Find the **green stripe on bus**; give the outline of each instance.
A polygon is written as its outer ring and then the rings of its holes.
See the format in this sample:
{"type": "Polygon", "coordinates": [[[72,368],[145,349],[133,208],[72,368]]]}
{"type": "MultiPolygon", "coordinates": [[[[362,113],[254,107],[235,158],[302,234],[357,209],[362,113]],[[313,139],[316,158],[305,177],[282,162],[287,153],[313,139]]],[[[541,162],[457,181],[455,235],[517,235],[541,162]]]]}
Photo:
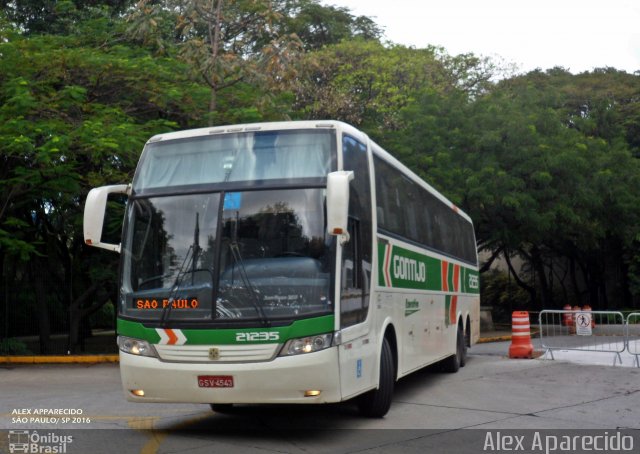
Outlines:
{"type": "Polygon", "coordinates": [[[160,342],[160,337],[154,328],[145,328],[142,323],[125,320],[117,318],[117,333],[120,335],[145,340],[153,344],[160,342]]]}
{"type": "Polygon", "coordinates": [[[468,268],[463,267],[461,270],[461,281],[462,285],[461,292],[466,293],[479,293],[479,271],[468,268]]]}
{"type": "Polygon", "coordinates": [[[378,241],[378,284],[383,287],[411,289],[433,291],[442,291],[446,288],[450,292],[456,291],[462,293],[479,294],[479,275],[477,270],[448,262],[381,241],[378,241]],[[454,281],[456,265],[459,269],[459,285],[454,281]],[[446,272],[446,277],[442,275],[446,272]]]}
{"type": "MultiPolygon", "coordinates": [[[[291,325],[271,328],[258,327],[237,329],[216,329],[212,328],[200,329],[180,329],[186,338],[186,345],[204,345],[215,344],[219,345],[232,344],[251,344],[274,343],[270,340],[237,342],[236,338],[239,333],[272,332],[279,332],[279,344],[290,339],[332,332],[334,331],[335,318],[334,314],[320,317],[295,321],[291,325]]],[[[148,328],[141,323],[118,319],[117,324],[118,334],[145,340],[155,345],[160,341],[160,337],[155,328],[148,328]]]]}

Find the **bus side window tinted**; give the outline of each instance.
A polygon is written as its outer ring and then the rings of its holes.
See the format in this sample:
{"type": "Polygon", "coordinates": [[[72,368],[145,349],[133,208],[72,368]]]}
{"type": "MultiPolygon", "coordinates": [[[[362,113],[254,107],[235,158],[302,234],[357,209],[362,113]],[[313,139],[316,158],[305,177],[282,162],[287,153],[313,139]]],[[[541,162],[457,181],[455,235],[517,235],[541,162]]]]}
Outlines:
{"type": "Polygon", "coordinates": [[[366,145],[350,136],[344,136],[342,141],[343,149],[343,164],[344,170],[353,170],[354,178],[350,186],[349,211],[349,219],[348,229],[351,240],[343,247],[342,267],[341,304],[341,326],[345,327],[364,321],[368,312],[372,253],[372,213],[369,164],[366,145]]]}
{"type": "Polygon", "coordinates": [[[455,258],[471,263],[476,262],[476,251],[472,224],[456,213],[451,206],[444,203],[434,195],[404,175],[396,168],[374,155],[376,192],[378,208],[378,225],[381,229],[455,258]]]}
{"type": "Polygon", "coordinates": [[[345,292],[352,293],[354,289],[361,289],[359,274],[359,270],[361,267],[359,258],[360,256],[359,246],[360,240],[358,221],[350,217],[348,225],[348,231],[350,238],[350,240],[343,249],[342,272],[342,288],[345,292]]]}

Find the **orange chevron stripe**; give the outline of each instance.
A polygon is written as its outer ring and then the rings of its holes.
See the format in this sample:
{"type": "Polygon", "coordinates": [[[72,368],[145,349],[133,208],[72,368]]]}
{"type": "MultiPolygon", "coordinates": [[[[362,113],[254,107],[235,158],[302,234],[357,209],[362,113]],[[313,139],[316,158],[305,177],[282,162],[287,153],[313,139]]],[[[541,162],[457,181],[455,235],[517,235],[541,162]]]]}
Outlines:
{"type": "Polygon", "coordinates": [[[452,325],[456,323],[457,307],[457,299],[458,299],[457,295],[453,295],[451,299],[450,309],[449,314],[449,321],[452,325]]]}
{"type": "Polygon", "coordinates": [[[457,265],[454,265],[454,272],[453,281],[454,291],[457,292],[459,291],[459,281],[460,269],[460,265],[455,264],[457,265]]]}
{"type": "Polygon", "coordinates": [[[441,263],[441,272],[442,286],[442,290],[446,292],[449,291],[448,284],[448,265],[449,265],[446,261],[442,260],[441,263]]]}
{"type": "Polygon", "coordinates": [[[165,333],[168,335],[169,339],[167,343],[167,345],[175,345],[178,339],[177,335],[174,333],[172,329],[165,329],[165,333]]]}

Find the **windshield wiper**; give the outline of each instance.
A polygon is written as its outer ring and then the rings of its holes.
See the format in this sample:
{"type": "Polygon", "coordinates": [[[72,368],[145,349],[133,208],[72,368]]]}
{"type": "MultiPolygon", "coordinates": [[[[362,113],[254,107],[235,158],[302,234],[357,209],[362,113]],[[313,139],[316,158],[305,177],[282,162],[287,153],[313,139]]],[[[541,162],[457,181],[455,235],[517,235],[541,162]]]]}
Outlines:
{"type": "Polygon", "coordinates": [[[264,311],[261,303],[258,297],[258,294],[254,287],[252,286],[245,267],[238,244],[237,237],[237,230],[238,220],[232,218],[231,221],[233,225],[231,229],[231,240],[229,246],[235,262],[238,266],[240,277],[248,291],[251,297],[251,302],[259,316],[263,326],[267,327],[270,326],[270,322],[264,311]]]}
{"type": "Polygon", "coordinates": [[[194,279],[197,263],[197,257],[200,251],[199,240],[199,213],[196,211],[196,221],[194,229],[194,241],[189,247],[181,265],[173,285],[170,291],[168,302],[166,306],[164,306],[160,319],[161,326],[165,326],[169,319],[171,311],[177,295],[182,286],[183,281],[186,274],[185,266],[191,261],[192,285],[194,284],[194,279]],[[191,253],[191,259],[188,258],[191,253]]]}
{"type": "Polygon", "coordinates": [[[193,247],[192,254],[193,252],[192,263],[192,275],[191,284],[194,285],[195,273],[196,271],[198,255],[200,254],[201,250],[199,243],[199,237],[200,233],[199,224],[199,214],[200,213],[196,212],[196,222],[194,230],[194,236],[193,247]]]}
{"type": "Polygon", "coordinates": [[[161,326],[166,326],[166,322],[170,319],[169,318],[175,299],[176,295],[182,286],[182,282],[186,273],[184,269],[188,259],[189,255],[193,249],[193,245],[191,245],[188,250],[182,263],[178,271],[174,284],[171,288],[167,305],[163,307],[163,310],[160,319],[161,326]]]}

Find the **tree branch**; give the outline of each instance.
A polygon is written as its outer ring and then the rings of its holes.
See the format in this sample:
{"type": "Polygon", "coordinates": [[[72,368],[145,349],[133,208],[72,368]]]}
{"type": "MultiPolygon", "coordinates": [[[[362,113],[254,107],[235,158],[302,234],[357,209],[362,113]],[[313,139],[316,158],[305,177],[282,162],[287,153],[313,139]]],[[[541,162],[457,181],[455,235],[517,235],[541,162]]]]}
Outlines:
{"type": "Polygon", "coordinates": [[[493,263],[499,256],[503,251],[504,249],[503,247],[499,247],[499,248],[492,252],[492,254],[487,261],[483,264],[478,272],[483,273],[489,270],[493,263]]]}

